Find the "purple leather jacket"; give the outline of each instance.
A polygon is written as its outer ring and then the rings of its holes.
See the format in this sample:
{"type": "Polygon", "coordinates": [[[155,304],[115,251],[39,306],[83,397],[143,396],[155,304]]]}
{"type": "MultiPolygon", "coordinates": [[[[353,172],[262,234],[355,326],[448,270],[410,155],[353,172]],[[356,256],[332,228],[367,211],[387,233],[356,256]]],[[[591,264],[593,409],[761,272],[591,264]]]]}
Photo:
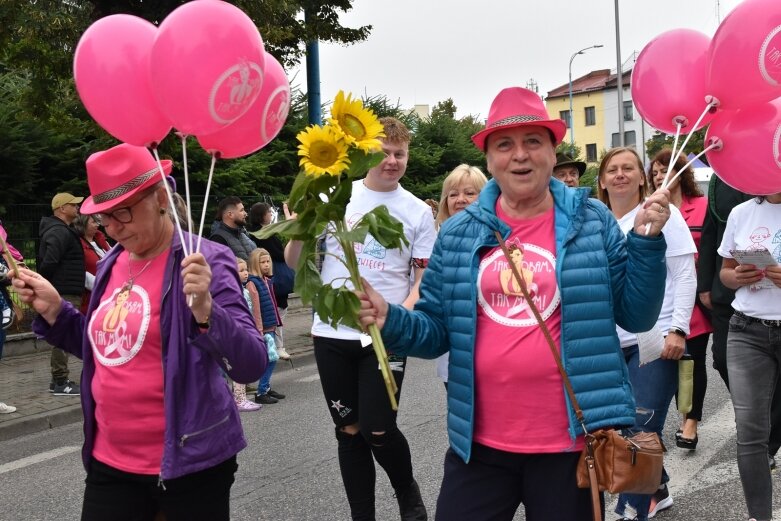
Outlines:
{"type": "MultiPolygon", "coordinates": [[[[160,480],[172,479],[212,467],[235,455],[246,446],[238,411],[222,373],[226,373],[236,382],[247,383],[258,380],[266,369],[268,361],[265,343],[256,328],[244,298],[238,277],[235,257],[228,248],[206,240],[201,242],[201,249],[212,271],[211,292],[213,303],[209,330],[201,334],[186,303],[180,266],[184,256],[178,235],[175,233],[165,272],[160,326],[163,339],[163,352],[165,431],[160,480]]],[[[89,466],[96,434],[95,405],[92,395],[92,382],[95,372],[95,361],[85,328],[106,287],[112,267],[123,247],[117,245],[99,262],[94,288],[86,317],[64,300],[62,310],[51,328],[40,316],[34,321],[33,330],[48,341],[82,359],[81,398],[84,415],[84,443],[82,454],[85,469],[89,466]]]]}

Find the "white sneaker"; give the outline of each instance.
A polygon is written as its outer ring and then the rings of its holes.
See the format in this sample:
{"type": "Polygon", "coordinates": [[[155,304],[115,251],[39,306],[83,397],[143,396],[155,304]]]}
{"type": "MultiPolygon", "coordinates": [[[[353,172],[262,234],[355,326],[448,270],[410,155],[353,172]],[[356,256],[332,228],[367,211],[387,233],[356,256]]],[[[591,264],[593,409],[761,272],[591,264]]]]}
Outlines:
{"type": "Polygon", "coordinates": [[[289,360],[291,357],[284,348],[277,348],[277,351],[280,359],[285,360],[289,360]]]}
{"type": "Polygon", "coordinates": [[[7,414],[15,412],[17,409],[16,407],[8,405],[2,402],[0,402],[0,414],[7,414]]]}

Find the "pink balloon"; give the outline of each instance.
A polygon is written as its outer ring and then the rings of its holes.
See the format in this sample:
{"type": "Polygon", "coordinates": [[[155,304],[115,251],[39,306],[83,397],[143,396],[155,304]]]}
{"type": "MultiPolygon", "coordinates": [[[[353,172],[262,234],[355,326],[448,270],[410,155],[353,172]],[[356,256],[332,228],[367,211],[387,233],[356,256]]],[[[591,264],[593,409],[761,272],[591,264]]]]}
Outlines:
{"type": "Polygon", "coordinates": [[[235,121],[248,110],[259,94],[263,83],[264,49],[262,39],[255,25],[249,17],[237,7],[219,0],[193,0],[174,10],[161,24],[153,46],[151,66],[154,92],[161,108],[177,130],[186,134],[203,135],[213,133],[235,121]]]}
{"type": "MultiPolygon", "coordinates": [[[[681,134],[686,134],[695,130],[694,125],[707,105],[705,100],[706,92],[705,85],[706,55],[710,40],[705,34],[689,29],[676,29],[660,34],[645,46],[638,57],[632,73],[631,88],[633,101],[643,119],[652,126],[667,133],[674,134],[679,120],[682,124],[681,134]]],[[[697,129],[707,125],[713,115],[707,114],[697,129]]]]}
{"type": "Polygon", "coordinates": [[[753,195],[767,195],[781,192],[781,114],[781,97],[771,101],[742,108],[735,111],[721,111],[713,120],[706,135],[706,145],[719,142],[723,145],[720,150],[709,150],[706,154],[712,168],[723,181],[737,190],[753,195]]]}
{"type": "Polygon", "coordinates": [[[121,141],[138,146],[151,146],[161,141],[171,129],[171,124],[159,109],[152,92],[149,71],[150,54],[157,30],[154,25],[140,18],[124,14],[106,16],[92,24],[82,36],[76,48],[74,59],[74,79],[78,93],[89,114],[108,132],[121,141]]]}
{"type": "Polygon", "coordinates": [[[240,157],[254,152],[266,146],[281,130],[287,118],[291,99],[289,83],[282,67],[272,55],[265,53],[265,73],[262,90],[248,111],[233,123],[212,134],[197,137],[203,149],[212,154],[217,153],[224,159],[240,157]]]}
{"type": "Polygon", "coordinates": [[[743,0],[722,22],[713,38],[708,53],[708,92],[719,100],[721,108],[731,110],[757,103],[774,99],[781,96],[781,3],[777,0],[743,0]]]}

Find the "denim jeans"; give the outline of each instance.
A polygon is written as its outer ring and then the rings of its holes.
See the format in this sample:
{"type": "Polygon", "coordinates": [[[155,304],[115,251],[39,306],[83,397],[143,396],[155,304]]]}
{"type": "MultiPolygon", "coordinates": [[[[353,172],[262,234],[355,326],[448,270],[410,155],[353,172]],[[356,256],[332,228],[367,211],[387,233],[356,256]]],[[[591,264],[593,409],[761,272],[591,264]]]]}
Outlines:
{"type": "Polygon", "coordinates": [[[265,394],[269,391],[270,387],[271,377],[274,369],[277,363],[276,359],[275,361],[269,361],[268,365],[266,369],[258,383],[258,394],[261,395],[265,394]]]}
{"type": "MultiPolygon", "coordinates": [[[[635,345],[623,349],[624,356],[626,361],[637,409],[636,414],[636,422],[632,430],[636,432],[657,432],[661,437],[670,403],[677,390],[678,380],[678,362],[674,360],[665,360],[659,359],[639,367],[639,347],[635,345]]],[[[627,505],[636,511],[638,521],[646,521],[652,495],[621,493],[619,497],[615,512],[620,515],[628,514],[625,510],[627,505]]],[[[666,483],[670,479],[663,469],[662,483],[666,483]]]]}
{"type": "Polygon", "coordinates": [[[759,521],[772,519],[772,481],[767,459],[770,424],[771,401],[779,378],[779,364],[781,360],[781,327],[772,327],[735,315],[730,319],[727,343],[727,365],[737,429],[737,458],[739,472],[749,515],[759,521]]]}

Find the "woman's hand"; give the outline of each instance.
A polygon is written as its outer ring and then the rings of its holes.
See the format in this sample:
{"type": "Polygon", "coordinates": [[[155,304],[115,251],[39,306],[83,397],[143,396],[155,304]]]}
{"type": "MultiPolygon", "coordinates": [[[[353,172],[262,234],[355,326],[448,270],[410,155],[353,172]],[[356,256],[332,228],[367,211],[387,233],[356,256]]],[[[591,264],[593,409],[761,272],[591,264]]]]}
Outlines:
{"type": "Polygon", "coordinates": [[[182,264],[183,291],[187,299],[196,322],[202,323],[207,322],[211,314],[212,306],[212,298],[209,289],[212,278],[211,270],[202,253],[194,253],[184,258],[182,264]]]}
{"type": "Polygon", "coordinates": [[[758,282],[764,277],[764,273],[751,264],[739,264],[735,259],[729,258],[725,258],[722,263],[720,274],[720,279],[725,286],[731,289],[736,290],[741,287],[753,284],[758,282]]]}
{"type": "Polygon", "coordinates": [[[291,213],[288,206],[287,202],[283,202],[283,212],[286,220],[296,219],[297,217],[297,213],[291,213]]]}
{"type": "Polygon", "coordinates": [[[379,329],[383,328],[387,316],[388,308],[388,302],[377,292],[373,288],[366,280],[362,278],[363,292],[357,291],[355,292],[361,303],[361,309],[359,313],[359,320],[365,331],[372,324],[376,324],[379,329]]]}
{"type": "Polygon", "coordinates": [[[18,266],[18,277],[13,276],[13,271],[8,274],[13,277],[12,282],[14,289],[22,301],[32,307],[49,325],[53,325],[62,307],[62,301],[61,297],[48,280],[44,278],[40,275],[26,268],[18,266]]]}
{"type": "Polygon", "coordinates": [[[669,190],[665,189],[658,189],[646,200],[642,208],[637,214],[634,223],[634,230],[638,235],[656,236],[660,233],[670,216],[669,202],[670,194],[669,190]]]}
{"type": "Polygon", "coordinates": [[[777,287],[781,288],[781,266],[777,265],[772,266],[767,266],[765,270],[765,274],[767,278],[771,280],[777,287]]]}
{"type": "Polygon", "coordinates": [[[677,360],[681,358],[685,351],[685,338],[675,333],[668,333],[665,339],[664,346],[660,358],[667,360],[677,360]]]}

